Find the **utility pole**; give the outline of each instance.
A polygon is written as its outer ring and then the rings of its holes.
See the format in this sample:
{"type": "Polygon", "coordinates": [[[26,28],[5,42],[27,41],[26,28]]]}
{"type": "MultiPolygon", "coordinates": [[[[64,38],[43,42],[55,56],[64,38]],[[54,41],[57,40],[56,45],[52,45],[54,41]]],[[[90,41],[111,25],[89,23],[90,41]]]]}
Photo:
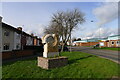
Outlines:
{"type": "Polygon", "coordinates": [[[71,31],[70,34],[70,51],[71,53],[71,48],[72,44],[71,39],[71,31]]]}
{"type": "Polygon", "coordinates": [[[100,38],[100,32],[101,26],[99,29],[99,40],[100,38]]]}

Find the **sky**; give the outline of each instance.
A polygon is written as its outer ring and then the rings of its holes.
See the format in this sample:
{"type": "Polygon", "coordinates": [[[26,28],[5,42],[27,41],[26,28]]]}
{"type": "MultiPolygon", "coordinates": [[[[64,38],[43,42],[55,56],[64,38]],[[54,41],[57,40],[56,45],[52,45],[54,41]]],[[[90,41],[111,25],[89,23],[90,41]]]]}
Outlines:
{"type": "Polygon", "coordinates": [[[74,8],[78,8],[79,10],[85,14],[85,18],[86,22],[83,24],[79,24],[77,28],[72,32],[72,37],[77,38],[82,38],[82,39],[99,37],[105,37],[118,34],[118,3],[112,2],[2,2],[2,11],[0,14],[3,18],[3,22],[4,22],[11,25],[15,27],[22,26],[24,31],[30,34],[33,33],[38,36],[40,37],[44,36],[44,30],[49,24],[51,18],[53,14],[59,11],[73,10],[74,8]],[[91,22],[92,21],[94,22],[91,22]],[[100,36],[99,35],[100,33],[100,36]]]}

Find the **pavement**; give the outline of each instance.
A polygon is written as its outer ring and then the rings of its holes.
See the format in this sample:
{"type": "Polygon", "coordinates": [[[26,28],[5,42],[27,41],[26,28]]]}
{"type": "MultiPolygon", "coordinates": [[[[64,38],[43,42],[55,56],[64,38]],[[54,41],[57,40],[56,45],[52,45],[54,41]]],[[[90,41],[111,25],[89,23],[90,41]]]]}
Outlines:
{"type": "MultiPolygon", "coordinates": [[[[108,50],[98,49],[94,49],[91,47],[85,47],[79,46],[81,47],[71,47],[71,51],[78,51],[87,53],[99,56],[99,57],[106,58],[120,64],[120,56],[119,51],[108,50]]],[[[70,50],[70,47],[69,48],[70,50]]]]}

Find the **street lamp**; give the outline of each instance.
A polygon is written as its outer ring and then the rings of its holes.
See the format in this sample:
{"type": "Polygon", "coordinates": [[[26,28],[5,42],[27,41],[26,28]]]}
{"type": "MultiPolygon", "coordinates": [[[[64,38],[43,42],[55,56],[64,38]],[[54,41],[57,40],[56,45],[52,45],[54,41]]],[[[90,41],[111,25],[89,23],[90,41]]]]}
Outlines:
{"type": "Polygon", "coordinates": [[[70,53],[71,51],[72,42],[71,39],[71,31],[70,33],[70,53]]]}
{"type": "MultiPolygon", "coordinates": [[[[100,38],[100,33],[101,25],[99,28],[99,40],[100,38]]],[[[94,22],[92,19],[91,22],[94,22]]]]}

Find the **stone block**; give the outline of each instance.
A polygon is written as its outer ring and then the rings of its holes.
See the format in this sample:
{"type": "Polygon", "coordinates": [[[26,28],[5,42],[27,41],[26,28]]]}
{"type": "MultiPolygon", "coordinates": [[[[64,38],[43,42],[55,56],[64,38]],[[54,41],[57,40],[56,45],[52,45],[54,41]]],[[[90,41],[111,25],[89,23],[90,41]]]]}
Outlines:
{"type": "Polygon", "coordinates": [[[63,56],[59,57],[53,58],[50,58],[38,57],[38,66],[44,69],[50,69],[58,67],[61,67],[67,65],[68,61],[68,58],[63,56]]]}

